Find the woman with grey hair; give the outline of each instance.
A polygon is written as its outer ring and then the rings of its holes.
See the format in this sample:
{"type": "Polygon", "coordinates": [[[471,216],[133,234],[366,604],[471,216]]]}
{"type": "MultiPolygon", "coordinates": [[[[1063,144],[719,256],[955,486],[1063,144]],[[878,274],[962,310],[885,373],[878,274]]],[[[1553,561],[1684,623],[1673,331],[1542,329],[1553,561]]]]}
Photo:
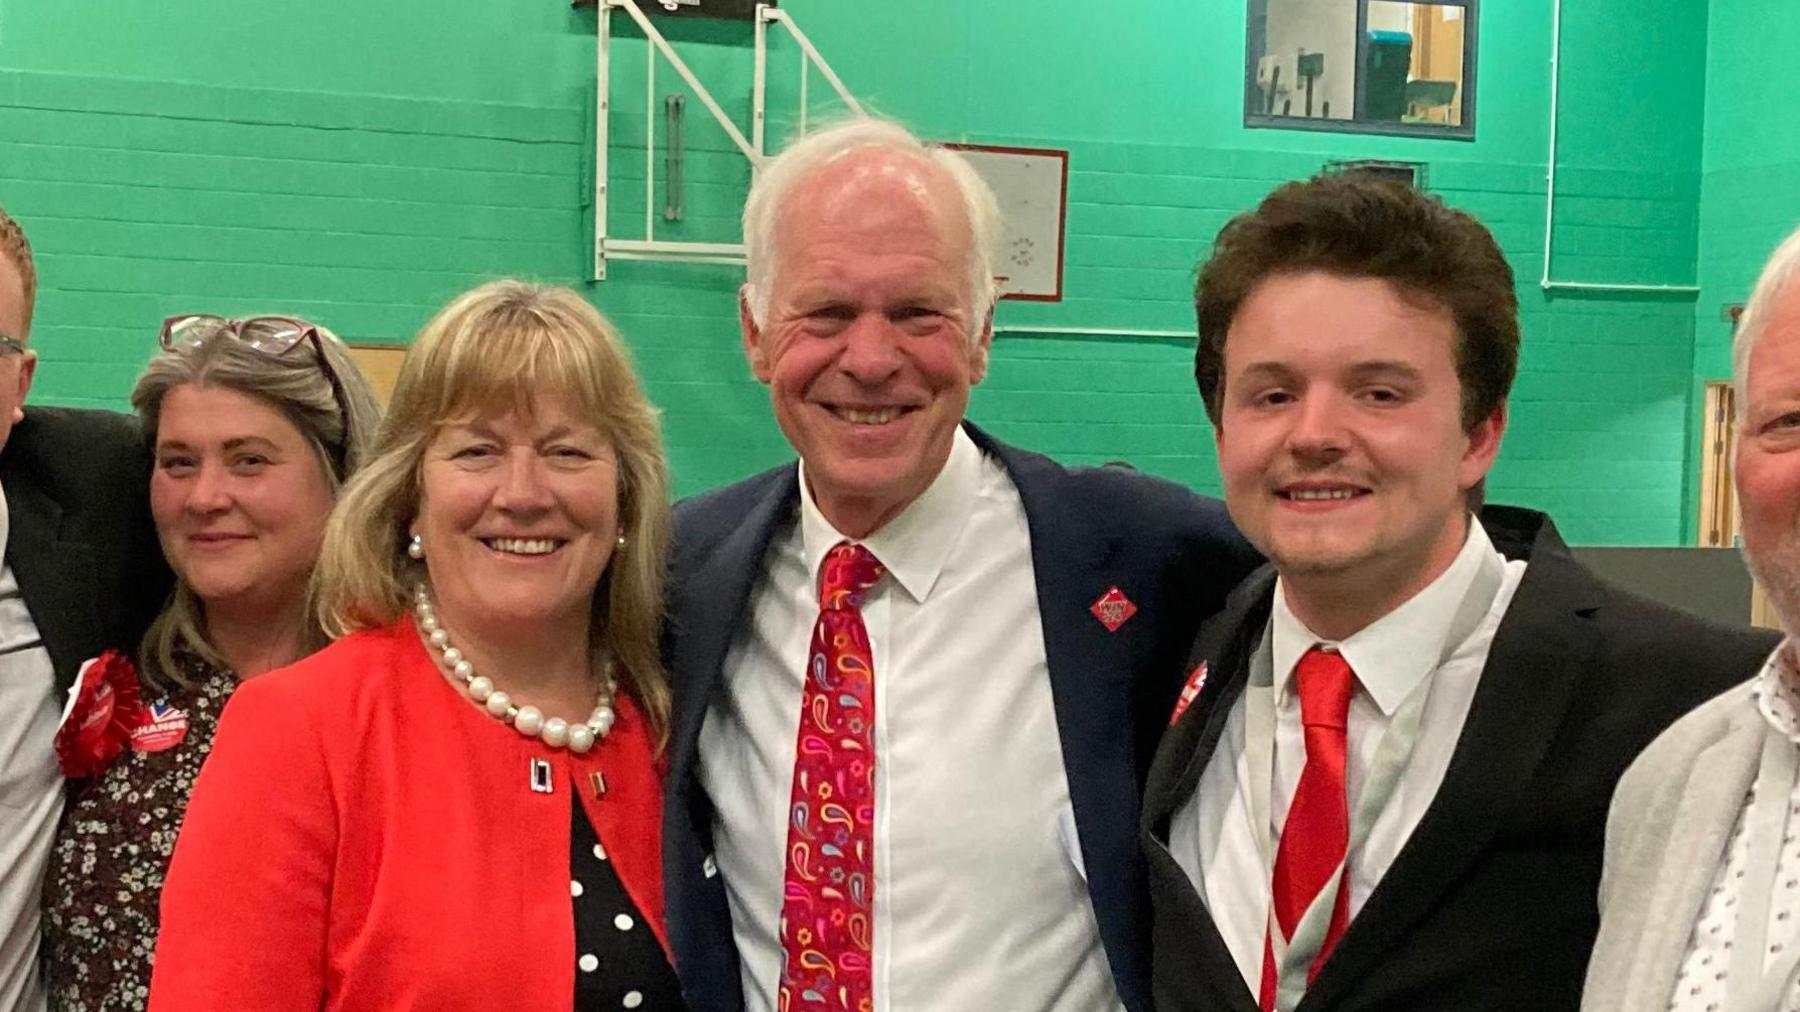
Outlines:
{"type": "Polygon", "coordinates": [[[279,315],[233,319],[185,314],[165,320],[157,353],[140,376],[131,396],[155,455],[149,496],[159,539],[176,581],[168,603],[145,635],[133,679],[127,659],[102,657],[85,673],[57,752],[73,788],[46,879],[44,933],[51,1008],[93,1012],[143,1008],[147,1000],[161,889],[194,779],[209,752],[219,712],[241,681],[300,659],[326,643],[312,603],[312,572],[337,490],[362,462],[373,442],[380,412],[369,386],[336,336],[304,320],[279,315]],[[108,747],[104,734],[76,742],[79,729],[117,725],[117,742],[108,747]]]}

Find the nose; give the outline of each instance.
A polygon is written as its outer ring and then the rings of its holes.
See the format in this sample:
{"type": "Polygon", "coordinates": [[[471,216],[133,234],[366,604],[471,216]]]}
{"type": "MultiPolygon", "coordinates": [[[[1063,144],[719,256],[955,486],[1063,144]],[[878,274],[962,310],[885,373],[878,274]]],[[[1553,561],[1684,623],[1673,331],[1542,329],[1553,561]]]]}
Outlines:
{"type": "Polygon", "coordinates": [[[191,512],[204,515],[220,513],[230,508],[232,501],[229,488],[229,477],[221,466],[212,462],[202,462],[197,470],[186,501],[186,508],[191,512]]]}
{"type": "Polygon", "coordinates": [[[1348,437],[1344,413],[1348,408],[1340,398],[1329,392],[1314,390],[1304,394],[1292,415],[1293,422],[1287,441],[1289,450],[1297,457],[1310,462],[1330,462],[1342,456],[1347,448],[1348,437]]]}
{"type": "Polygon", "coordinates": [[[898,343],[902,336],[892,322],[879,312],[867,312],[860,315],[845,332],[845,346],[838,360],[839,368],[859,383],[873,385],[885,382],[901,369],[902,354],[898,343]]]}
{"type": "Polygon", "coordinates": [[[500,483],[494,498],[494,506],[506,512],[516,514],[529,514],[541,512],[549,508],[551,500],[542,470],[543,463],[534,449],[529,447],[518,447],[506,456],[500,483]]]}

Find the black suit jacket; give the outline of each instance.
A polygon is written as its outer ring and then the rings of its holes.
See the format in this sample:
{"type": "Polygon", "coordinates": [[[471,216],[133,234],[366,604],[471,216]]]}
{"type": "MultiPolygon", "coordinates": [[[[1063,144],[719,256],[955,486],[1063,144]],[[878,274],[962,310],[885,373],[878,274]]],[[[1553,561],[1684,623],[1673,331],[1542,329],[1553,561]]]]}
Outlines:
{"type": "MultiPolygon", "coordinates": [[[[1217,503],[1170,483],[1114,468],[1069,471],[1045,457],[1004,446],[969,425],[968,432],[983,451],[1001,461],[1020,493],[1027,517],[1054,708],[1090,896],[1121,997],[1133,1012],[1148,1012],[1148,899],[1135,829],[1142,778],[1185,671],[1180,665],[1200,621],[1218,609],[1231,587],[1259,561],[1217,503]],[[1087,609],[1116,584],[1140,610],[1112,634],[1087,609]]],[[[797,521],[799,499],[795,467],[790,464],[679,505],[669,591],[670,622],[664,648],[676,691],[664,825],[665,885],[669,938],[688,1003],[697,1012],[741,1009],[743,1001],[726,891],[712,860],[713,808],[697,775],[697,742],[707,709],[723,685],[723,663],[732,641],[748,623],[747,607],[772,539],[797,521]]]]}
{"type": "MultiPolygon", "coordinates": [[[[1497,632],[1468,717],[1436,798],[1307,991],[1297,1010],[1576,1010],[1598,923],[1597,901],[1607,807],[1622,771],[1657,734],[1697,704],[1756,673],[1779,638],[1774,633],[1716,626],[1605,585],[1574,560],[1545,515],[1511,507],[1487,507],[1480,518],[1500,552],[1530,564],[1497,632]]],[[[1248,662],[1268,619],[1275,573],[1268,568],[1247,581],[1199,635],[1193,659],[1207,659],[1210,675],[1201,695],[1164,739],[1146,787],[1142,829],[1154,904],[1153,989],[1161,1012],[1256,1012],[1257,998],[1247,987],[1198,893],[1167,847],[1170,817],[1190,798],[1248,675],[1248,662]]]]}
{"type": "Polygon", "coordinates": [[[109,648],[120,648],[134,657],[144,630],[164,603],[171,579],[161,553],[148,505],[150,452],[135,418],[111,412],[29,407],[0,450],[0,482],[8,508],[10,530],[4,554],[52,660],[59,693],[71,684],[82,662],[109,648]]]}

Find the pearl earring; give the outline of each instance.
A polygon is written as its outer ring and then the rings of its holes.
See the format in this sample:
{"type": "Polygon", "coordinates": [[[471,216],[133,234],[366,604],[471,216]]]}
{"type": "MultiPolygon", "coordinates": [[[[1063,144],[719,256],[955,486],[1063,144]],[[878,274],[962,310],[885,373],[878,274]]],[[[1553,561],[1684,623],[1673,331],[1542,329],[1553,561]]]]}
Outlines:
{"type": "Polygon", "coordinates": [[[617,548],[624,549],[627,544],[627,539],[623,534],[617,535],[616,542],[617,548]]]}
{"type": "Polygon", "coordinates": [[[421,536],[414,533],[406,549],[407,555],[414,560],[423,560],[425,556],[425,552],[421,536]]]}

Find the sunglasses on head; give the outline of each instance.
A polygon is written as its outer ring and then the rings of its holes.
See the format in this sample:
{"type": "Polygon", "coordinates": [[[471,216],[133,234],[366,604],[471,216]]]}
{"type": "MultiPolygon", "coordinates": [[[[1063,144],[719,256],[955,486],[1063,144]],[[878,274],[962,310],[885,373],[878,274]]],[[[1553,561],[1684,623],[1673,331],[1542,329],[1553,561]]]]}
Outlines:
{"type": "Polygon", "coordinates": [[[349,422],[344,393],[338,376],[326,355],[319,327],[305,320],[288,316],[270,315],[241,318],[229,318],[211,314],[180,314],[165,318],[159,336],[160,347],[167,350],[199,346],[216,334],[226,333],[240,343],[271,356],[283,356],[301,343],[311,342],[318,365],[330,385],[340,420],[340,441],[348,441],[349,422]]]}

